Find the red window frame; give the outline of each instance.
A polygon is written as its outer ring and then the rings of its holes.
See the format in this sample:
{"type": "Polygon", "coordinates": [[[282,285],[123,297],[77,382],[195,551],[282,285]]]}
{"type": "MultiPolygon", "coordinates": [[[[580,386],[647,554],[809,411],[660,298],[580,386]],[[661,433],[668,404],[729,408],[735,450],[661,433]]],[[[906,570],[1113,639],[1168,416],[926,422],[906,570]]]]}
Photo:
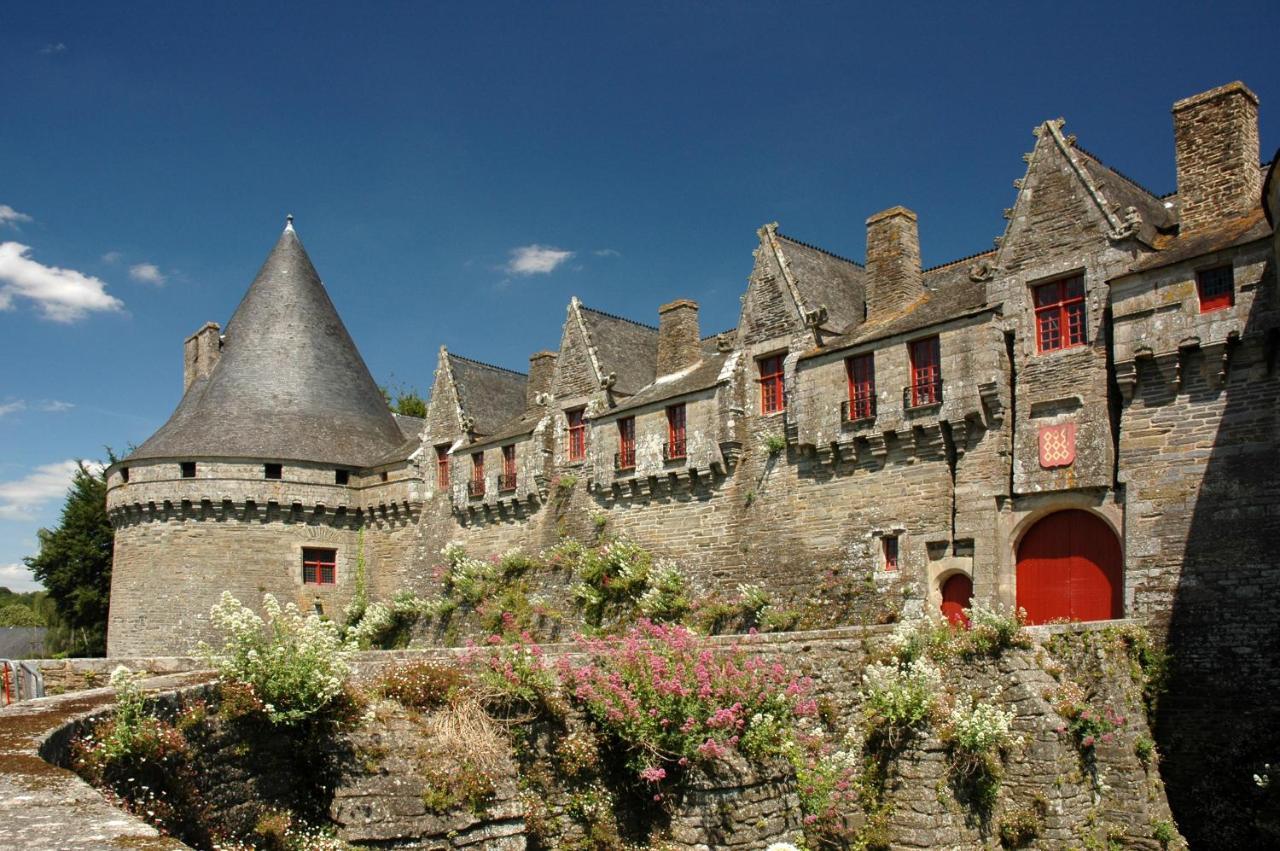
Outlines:
{"type": "Polygon", "coordinates": [[[1230,264],[1197,271],[1196,282],[1200,313],[1206,313],[1231,307],[1234,303],[1234,270],[1230,264]]]}
{"type": "Polygon", "coordinates": [[[617,421],[619,437],[619,445],[618,456],[616,465],[618,469],[632,469],[636,466],[635,417],[624,417],[617,421]]]}
{"type": "Polygon", "coordinates": [[[1079,275],[1033,287],[1033,297],[1038,354],[1081,346],[1087,344],[1085,293],[1083,276],[1079,275]]]}
{"type": "Polygon", "coordinates": [[[568,424],[568,461],[577,461],[585,459],[586,451],[586,435],[585,408],[578,408],[565,412],[568,424]]]}
{"type": "Polygon", "coordinates": [[[899,539],[897,535],[882,537],[882,549],[884,561],[884,569],[887,571],[897,571],[899,568],[899,539]]]}
{"type": "Polygon", "coordinates": [[[846,358],[849,402],[848,401],[848,420],[868,419],[875,416],[875,403],[876,399],[874,361],[872,352],[846,358]]]}
{"type": "Polygon", "coordinates": [[[668,437],[666,449],[666,456],[667,460],[683,459],[687,457],[686,422],[686,406],[684,402],[666,407],[666,412],[668,428],[668,437]]]}
{"type": "Polygon", "coordinates": [[[302,553],[302,575],[304,584],[327,585],[336,584],[336,550],[319,548],[303,548],[302,553]]]}
{"type": "Polygon", "coordinates": [[[442,489],[449,487],[450,478],[449,475],[449,445],[439,445],[435,447],[437,468],[437,486],[442,489]]]}
{"type": "Polygon", "coordinates": [[[484,451],[471,453],[472,467],[469,489],[471,495],[476,496],[484,495],[485,489],[485,474],[484,451]]]}
{"type": "Polygon", "coordinates": [[[940,362],[940,338],[935,336],[911,342],[909,348],[911,375],[911,406],[916,407],[940,402],[942,396],[940,362]]]}
{"type": "Polygon", "coordinates": [[[758,359],[759,379],[761,394],[761,414],[769,414],[780,412],[785,409],[784,355],[775,355],[758,359]]]}
{"type": "Polygon", "coordinates": [[[499,491],[505,491],[515,490],[516,485],[517,470],[516,459],[516,448],[514,444],[509,444],[501,447],[502,455],[502,478],[499,484],[499,491]]]}

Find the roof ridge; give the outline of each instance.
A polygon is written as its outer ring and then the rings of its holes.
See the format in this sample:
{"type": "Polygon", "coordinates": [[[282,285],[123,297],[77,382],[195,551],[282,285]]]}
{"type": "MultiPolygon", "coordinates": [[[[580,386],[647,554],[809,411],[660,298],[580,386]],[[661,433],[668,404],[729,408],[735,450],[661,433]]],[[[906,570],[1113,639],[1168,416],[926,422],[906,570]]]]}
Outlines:
{"type": "Polygon", "coordinates": [[[1100,166],[1106,169],[1132,185],[1136,188],[1144,192],[1156,200],[1166,197],[1168,193],[1165,195],[1159,195],[1124,173],[1104,162],[1100,157],[1088,150],[1081,147],[1077,142],[1074,146],[1076,150],[1088,157],[1100,166]]]}
{"type": "Polygon", "coordinates": [[[776,235],[793,243],[816,251],[860,268],[865,268],[864,264],[816,245],[801,240],[778,231],[776,235]]]}
{"type": "Polygon", "coordinates": [[[657,326],[650,325],[639,321],[590,307],[580,302],[580,309],[594,313],[598,315],[635,325],[655,332],[659,330],[657,326]]]}
{"type": "Polygon", "coordinates": [[[527,378],[528,374],[504,367],[477,360],[469,357],[452,352],[448,352],[449,359],[457,359],[462,360],[474,365],[527,378]]]}
{"type": "Polygon", "coordinates": [[[700,338],[700,342],[705,342],[721,336],[721,335],[730,333],[738,330],[736,326],[723,331],[707,335],[700,338]]]}
{"type": "Polygon", "coordinates": [[[964,256],[932,266],[921,270],[922,274],[938,270],[961,263],[965,261],[988,255],[995,254],[998,249],[990,249],[964,256]]]}

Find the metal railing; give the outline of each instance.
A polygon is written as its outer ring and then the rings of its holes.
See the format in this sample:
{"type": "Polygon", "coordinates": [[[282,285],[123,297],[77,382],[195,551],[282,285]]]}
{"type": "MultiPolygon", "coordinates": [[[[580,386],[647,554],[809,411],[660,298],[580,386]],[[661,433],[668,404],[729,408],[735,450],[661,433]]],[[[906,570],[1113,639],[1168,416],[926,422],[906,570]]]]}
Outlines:
{"type": "Polygon", "coordinates": [[[517,486],[517,474],[513,472],[499,474],[497,478],[498,492],[507,492],[514,491],[517,486]]]}
{"type": "Polygon", "coordinates": [[[942,403],[943,399],[943,393],[942,382],[940,378],[935,380],[907,385],[903,391],[903,401],[904,409],[920,408],[942,403]]]}
{"type": "Polygon", "coordinates": [[[468,482],[467,489],[468,497],[475,498],[484,496],[486,489],[484,479],[473,479],[468,482]]]}
{"type": "Polygon", "coordinates": [[[662,450],[664,462],[675,461],[687,459],[687,442],[684,438],[676,440],[671,440],[663,444],[662,450]]]}
{"type": "Polygon", "coordinates": [[[876,398],[873,392],[865,394],[855,394],[853,398],[842,401],[840,406],[841,418],[842,422],[854,422],[862,420],[873,419],[876,415],[876,398]]]}
{"type": "Polygon", "coordinates": [[[636,462],[635,448],[632,448],[626,451],[621,451],[614,454],[614,466],[615,472],[622,473],[628,473],[635,470],[636,462]]]}

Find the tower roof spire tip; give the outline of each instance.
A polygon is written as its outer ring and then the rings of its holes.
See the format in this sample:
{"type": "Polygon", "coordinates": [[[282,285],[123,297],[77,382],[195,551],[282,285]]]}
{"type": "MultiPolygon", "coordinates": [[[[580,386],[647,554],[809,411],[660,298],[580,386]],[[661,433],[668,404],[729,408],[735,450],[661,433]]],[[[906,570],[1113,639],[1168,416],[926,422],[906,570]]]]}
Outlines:
{"type": "Polygon", "coordinates": [[[290,212],[286,217],[286,222],[285,231],[291,231],[295,228],[293,228],[294,215],[290,212]]]}

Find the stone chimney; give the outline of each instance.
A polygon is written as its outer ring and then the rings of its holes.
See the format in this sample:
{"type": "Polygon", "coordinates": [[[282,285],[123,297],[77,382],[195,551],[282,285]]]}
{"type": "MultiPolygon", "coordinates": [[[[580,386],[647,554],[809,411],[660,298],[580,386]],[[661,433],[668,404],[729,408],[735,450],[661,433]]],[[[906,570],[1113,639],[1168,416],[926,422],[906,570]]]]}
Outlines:
{"type": "Polygon", "coordinates": [[[905,207],[897,206],[876,214],[867,219],[866,282],[868,318],[872,319],[898,311],[924,294],[916,214],[905,207]]]}
{"type": "Polygon", "coordinates": [[[658,376],[674,373],[692,365],[701,359],[701,350],[698,319],[698,303],[687,299],[680,299],[659,307],[659,331],[656,372],[658,376]]]}
{"type": "Polygon", "coordinates": [[[1176,102],[1173,107],[1180,228],[1182,233],[1199,231],[1223,219],[1247,213],[1256,207],[1261,191],[1261,175],[1259,165],[1258,97],[1239,81],[1176,102]]]}
{"type": "Polygon", "coordinates": [[[532,407],[536,405],[538,395],[551,392],[554,373],[557,361],[557,354],[553,352],[544,350],[531,355],[526,390],[527,406],[532,407]]]}
{"type": "Polygon", "coordinates": [[[206,377],[211,373],[221,354],[221,345],[220,326],[216,323],[208,322],[184,341],[184,393],[195,380],[206,377]]]}

